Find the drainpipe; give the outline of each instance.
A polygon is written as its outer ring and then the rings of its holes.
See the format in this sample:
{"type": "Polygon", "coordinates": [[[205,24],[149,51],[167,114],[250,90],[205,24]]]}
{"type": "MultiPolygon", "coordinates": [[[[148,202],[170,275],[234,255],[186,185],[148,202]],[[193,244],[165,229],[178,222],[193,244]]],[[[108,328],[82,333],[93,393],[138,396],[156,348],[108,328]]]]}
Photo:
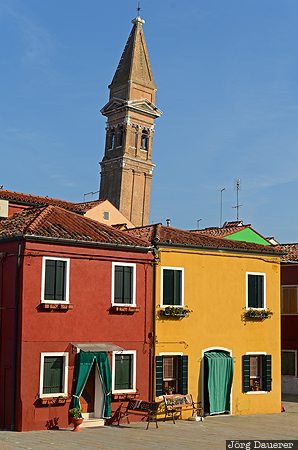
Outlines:
{"type": "Polygon", "coordinates": [[[150,376],[151,382],[150,384],[151,388],[150,397],[150,401],[154,401],[154,396],[155,388],[154,390],[155,368],[155,358],[156,354],[155,350],[156,340],[156,275],[157,265],[159,261],[158,250],[155,246],[153,249],[154,258],[153,267],[153,279],[152,286],[153,284],[152,293],[152,324],[151,347],[151,365],[150,376]]]}
{"type": "Polygon", "coordinates": [[[20,277],[21,259],[22,241],[22,237],[18,242],[18,248],[16,262],[15,282],[14,303],[14,319],[13,342],[13,350],[12,373],[12,380],[11,415],[11,422],[10,427],[11,431],[15,431],[16,415],[16,397],[17,379],[18,357],[19,326],[19,311],[20,307],[19,302],[20,277]]]}
{"type": "MultiPolygon", "coordinates": [[[[0,252],[0,372],[2,367],[4,371],[3,364],[3,357],[2,359],[3,354],[2,349],[3,343],[1,339],[2,333],[3,313],[4,308],[3,289],[3,272],[4,260],[7,256],[5,252],[0,252]]],[[[0,396],[2,391],[4,396],[4,390],[0,389],[0,396]]],[[[4,387],[4,372],[3,374],[3,389],[4,387]]],[[[3,420],[4,422],[4,418],[3,416],[3,420]]]]}

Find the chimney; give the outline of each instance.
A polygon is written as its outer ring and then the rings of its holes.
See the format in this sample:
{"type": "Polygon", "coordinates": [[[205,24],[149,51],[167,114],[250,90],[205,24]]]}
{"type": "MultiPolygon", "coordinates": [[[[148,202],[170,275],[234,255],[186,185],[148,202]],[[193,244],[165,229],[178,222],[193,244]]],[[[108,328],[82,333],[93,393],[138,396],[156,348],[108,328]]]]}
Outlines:
{"type": "Polygon", "coordinates": [[[166,226],[169,227],[171,226],[171,220],[172,219],[168,218],[166,220],[166,226]]]}

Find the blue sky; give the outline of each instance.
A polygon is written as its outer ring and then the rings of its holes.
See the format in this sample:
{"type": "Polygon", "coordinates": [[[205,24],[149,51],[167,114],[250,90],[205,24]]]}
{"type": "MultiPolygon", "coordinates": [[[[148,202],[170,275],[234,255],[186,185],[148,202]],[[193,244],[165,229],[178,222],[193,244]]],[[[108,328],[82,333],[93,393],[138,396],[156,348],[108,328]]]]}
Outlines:
{"type": "MultiPolygon", "coordinates": [[[[236,219],[234,206],[236,202],[235,179],[241,178],[240,204],[240,218],[266,236],[272,235],[282,242],[298,242],[296,201],[298,189],[298,4],[297,0],[156,0],[143,0],[141,14],[145,21],[144,30],[155,80],[158,87],[157,104],[164,114],[157,122],[153,148],[154,172],[151,201],[151,221],[156,222],[171,218],[174,227],[195,229],[199,218],[201,227],[218,226],[220,217],[220,189],[225,187],[223,194],[223,220],[236,219]]],[[[99,162],[103,156],[105,120],[98,111],[108,101],[108,89],[132,25],[130,21],[136,14],[136,0],[42,0],[0,0],[0,137],[1,159],[0,182],[6,189],[82,202],[84,193],[97,190],[99,186],[99,162]]]]}

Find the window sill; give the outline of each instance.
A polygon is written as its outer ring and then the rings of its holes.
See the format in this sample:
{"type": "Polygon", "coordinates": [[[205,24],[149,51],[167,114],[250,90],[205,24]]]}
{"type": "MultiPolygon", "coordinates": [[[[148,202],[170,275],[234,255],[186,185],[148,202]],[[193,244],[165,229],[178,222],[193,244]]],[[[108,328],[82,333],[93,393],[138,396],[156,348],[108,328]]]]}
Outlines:
{"type": "Polygon", "coordinates": [[[124,400],[135,399],[139,398],[139,393],[135,392],[133,393],[116,393],[112,394],[112,400],[124,400]]]}
{"type": "Polygon", "coordinates": [[[73,304],[65,303],[40,303],[42,304],[38,305],[38,309],[42,311],[65,311],[72,310],[73,308],[73,304]]]}
{"type": "Polygon", "coordinates": [[[134,306],[127,306],[113,305],[112,307],[111,305],[110,312],[113,313],[125,313],[132,314],[140,311],[140,307],[134,306]]]}
{"type": "Polygon", "coordinates": [[[261,391],[250,391],[246,392],[246,394],[251,395],[258,394],[256,395],[263,394],[268,394],[268,391],[264,391],[260,390],[261,391]]]}
{"type": "Polygon", "coordinates": [[[175,307],[170,307],[171,309],[171,311],[167,311],[166,309],[160,309],[159,312],[159,317],[162,319],[181,319],[187,317],[189,317],[191,311],[183,307],[176,307],[180,309],[180,311],[175,312],[175,307]]]}
{"type": "Polygon", "coordinates": [[[38,398],[37,402],[39,406],[54,406],[65,405],[66,403],[70,403],[71,399],[70,397],[42,397],[38,398]]]}

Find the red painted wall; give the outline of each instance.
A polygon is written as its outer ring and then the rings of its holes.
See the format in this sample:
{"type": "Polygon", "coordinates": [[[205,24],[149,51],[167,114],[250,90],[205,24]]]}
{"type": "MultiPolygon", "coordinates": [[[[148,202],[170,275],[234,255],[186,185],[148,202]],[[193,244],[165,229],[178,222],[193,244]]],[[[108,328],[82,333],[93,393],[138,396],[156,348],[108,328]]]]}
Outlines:
{"type": "MultiPolygon", "coordinates": [[[[19,343],[20,333],[16,334],[15,329],[16,312],[15,303],[19,297],[18,294],[19,290],[16,277],[17,269],[16,264],[17,262],[18,242],[10,242],[2,243],[0,247],[0,400],[0,428],[10,429],[12,416],[13,412],[12,408],[13,388],[14,384],[18,385],[18,379],[14,380],[14,364],[19,364],[19,359],[14,361],[15,349],[15,344],[19,350],[19,343]]],[[[17,388],[14,392],[19,395],[17,388]]],[[[22,319],[19,316],[19,321],[22,319]]]]}
{"type": "MultiPolygon", "coordinates": [[[[287,350],[298,350],[298,315],[281,315],[281,348],[287,350]]],[[[286,265],[282,264],[281,269],[281,285],[298,285],[298,264],[286,265]]]]}
{"type": "MultiPolygon", "coordinates": [[[[146,400],[149,396],[150,344],[149,334],[151,330],[152,316],[152,264],[153,256],[149,253],[132,252],[110,249],[98,249],[27,242],[24,250],[22,288],[22,301],[21,314],[22,318],[21,335],[21,365],[20,394],[17,399],[17,417],[16,430],[24,430],[45,429],[48,420],[58,418],[59,427],[66,427],[68,423],[68,412],[69,404],[54,407],[38,406],[40,363],[40,352],[69,352],[69,383],[68,390],[71,395],[75,355],[71,342],[111,342],[125,349],[137,351],[137,387],[141,398],[146,400]],[[41,311],[39,307],[41,298],[42,256],[70,257],[70,302],[73,306],[73,310],[63,311],[41,311]],[[140,310],[132,314],[113,314],[109,311],[111,306],[112,262],[136,262],[137,274],[136,299],[140,310]]],[[[120,406],[117,402],[112,407],[120,406]]]]}
{"type": "Polygon", "coordinates": [[[32,209],[32,206],[28,205],[22,205],[11,203],[11,201],[9,201],[8,210],[8,217],[10,217],[15,214],[19,212],[21,212],[31,207],[32,209]]]}

